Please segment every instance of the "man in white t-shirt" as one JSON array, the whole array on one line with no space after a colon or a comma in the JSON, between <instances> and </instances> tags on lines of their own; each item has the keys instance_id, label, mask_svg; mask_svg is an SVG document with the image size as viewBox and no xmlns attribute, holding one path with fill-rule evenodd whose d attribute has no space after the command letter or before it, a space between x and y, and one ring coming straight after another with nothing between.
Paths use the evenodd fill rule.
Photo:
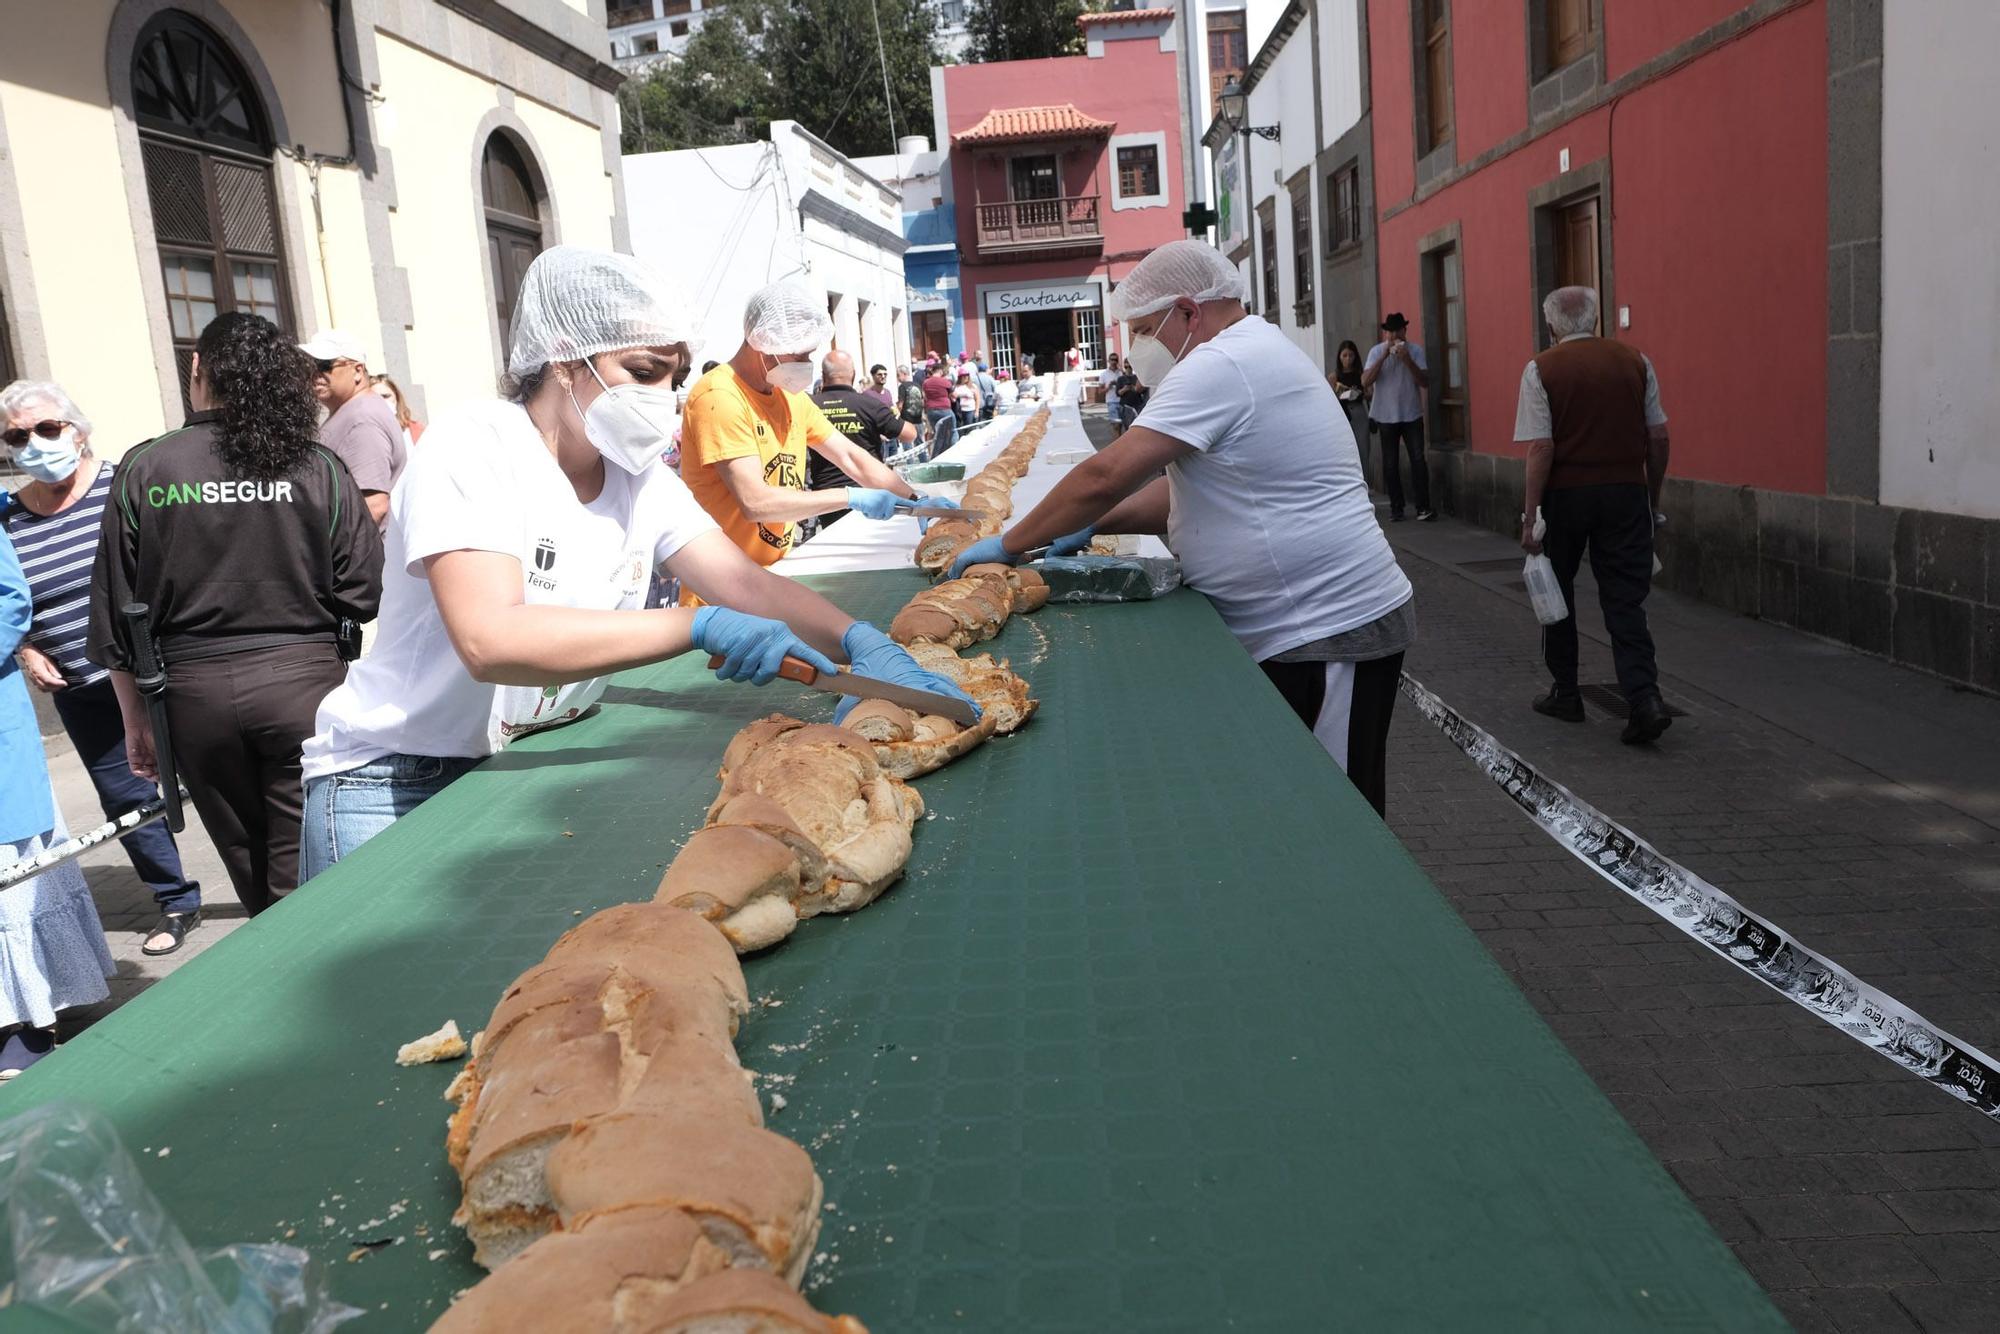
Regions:
<instances>
[{"instance_id":1,"label":"man in white t-shirt","mask_svg":"<svg viewBox=\"0 0 2000 1334\"><path fill-rule=\"evenodd\" d=\"M1430 501L1424 437L1423 396L1428 388L1427 365L1422 347L1407 340L1408 322L1401 312L1390 312L1381 323L1381 340L1368 350L1360 383L1370 391L1369 417L1381 441L1385 485L1389 495L1392 522L1404 519L1404 501L1398 457L1399 449L1407 455L1419 522L1436 520Z\"/></svg>"},{"instance_id":2,"label":"man in white t-shirt","mask_svg":"<svg viewBox=\"0 0 2000 1334\"><path fill-rule=\"evenodd\" d=\"M968 547L951 570L987 561L1019 562L1025 552L1049 545L1054 556L1079 552L1096 532L1161 534L1180 560L1185 583L1209 597L1228 627L1379 813L1385 803L1386 741L1403 655L1414 634L1412 591L1375 519L1346 417L1319 370L1275 326L1245 314L1241 281L1233 265L1209 245L1187 239L1162 246L1140 261L1113 293L1106 316L1130 324L1129 361L1152 397L1123 436L1081 464L1011 530Z\"/></svg>"}]
</instances>

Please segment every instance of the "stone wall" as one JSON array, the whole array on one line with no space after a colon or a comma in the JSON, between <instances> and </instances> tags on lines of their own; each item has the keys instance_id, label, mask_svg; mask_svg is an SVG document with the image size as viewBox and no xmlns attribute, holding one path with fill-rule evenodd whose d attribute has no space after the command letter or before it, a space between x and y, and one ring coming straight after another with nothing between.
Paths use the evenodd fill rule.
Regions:
<instances>
[{"instance_id":1,"label":"stone wall","mask_svg":"<svg viewBox=\"0 0 2000 1334\"><path fill-rule=\"evenodd\" d=\"M1671 521L1659 534L1660 586L1734 610L1838 641L1976 689L2000 694L2000 521L1830 497L1807 496L1669 477L1662 507ZM1523 460L1439 447L1429 452L1433 499L1440 511L1511 536L1517 535L1523 488Z\"/></svg>"}]
</instances>

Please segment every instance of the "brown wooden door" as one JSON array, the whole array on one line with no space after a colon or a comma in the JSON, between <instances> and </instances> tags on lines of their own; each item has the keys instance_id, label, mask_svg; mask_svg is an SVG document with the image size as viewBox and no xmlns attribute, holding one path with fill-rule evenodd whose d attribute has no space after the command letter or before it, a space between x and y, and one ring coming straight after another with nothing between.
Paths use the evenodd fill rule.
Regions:
<instances>
[{"instance_id":1,"label":"brown wooden door","mask_svg":"<svg viewBox=\"0 0 2000 1334\"><path fill-rule=\"evenodd\" d=\"M511 346L511 319L527 268L543 248L538 177L520 150L504 133L496 132L487 140L482 167L486 227L495 292L495 309L503 356Z\"/></svg>"},{"instance_id":2,"label":"brown wooden door","mask_svg":"<svg viewBox=\"0 0 2000 1334\"><path fill-rule=\"evenodd\" d=\"M1594 40L1593 21L1590 0L1549 0L1547 11L1547 70L1555 71L1588 53Z\"/></svg>"},{"instance_id":3,"label":"brown wooden door","mask_svg":"<svg viewBox=\"0 0 2000 1334\"><path fill-rule=\"evenodd\" d=\"M1440 441L1463 442L1467 440L1467 382L1465 358L1466 333L1461 263L1456 245L1434 252L1429 258L1431 293L1429 309L1436 312L1439 326L1430 330L1430 376L1439 410L1438 419L1433 422L1433 433Z\"/></svg>"},{"instance_id":4,"label":"brown wooden door","mask_svg":"<svg viewBox=\"0 0 2000 1334\"><path fill-rule=\"evenodd\" d=\"M1598 291L1601 298L1598 221L1598 200L1594 197L1561 208L1555 220L1556 286L1586 286Z\"/></svg>"},{"instance_id":5,"label":"brown wooden door","mask_svg":"<svg viewBox=\"0 0 2000 1334\"><path fill-rule=\"evenodd\" d=\"M511 319L527 268L542 248L540 233L521 230L489 219L487 227L495 285L495 304L502 349L511 349Z\"/></svg>"}]
</instances>

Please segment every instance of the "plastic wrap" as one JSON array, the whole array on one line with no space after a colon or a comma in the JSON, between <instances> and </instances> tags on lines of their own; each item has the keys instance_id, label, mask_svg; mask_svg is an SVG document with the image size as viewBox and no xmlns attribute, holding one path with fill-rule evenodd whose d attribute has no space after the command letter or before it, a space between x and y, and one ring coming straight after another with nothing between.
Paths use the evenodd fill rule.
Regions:
<instances>
[{"instance_id":1,"label":"plastic wrap","mask_svg":"<svg viewBox=\"0 0 2000 1334\"><path fill-rule=\"evenodd\" d=\"M110 1124L99 1112L73 1104L52 1103L0 1122L0 1310L20 1309L53 1316L77 1329L132 1334L171 1330L219 1334L321 1334L362 1313L328 1297L322 1276L299 1248L275 1244L239 1244L204 1253L193 1249L150 1190Z\"/></svg>"},{"instance_id":2,"label":"plastic wrap","mask_svg":"<svg viewBox=\"0 0 2000 1334\"><path fill-rule=\"evenodd\" d=\"M1036 567L1049 586L1051 602L1121 602L1145 600L1163 596L1181 585L1181 570L1177 560L1160 557L1115 556L1046 557Z\"/></svg>"}]
</instances>

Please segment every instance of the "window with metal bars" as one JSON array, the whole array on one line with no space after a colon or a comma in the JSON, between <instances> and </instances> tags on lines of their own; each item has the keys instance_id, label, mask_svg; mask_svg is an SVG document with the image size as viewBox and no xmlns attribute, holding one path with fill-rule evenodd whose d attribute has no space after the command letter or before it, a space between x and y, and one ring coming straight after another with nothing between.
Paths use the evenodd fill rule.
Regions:
<instances>
[{"instance_id":1,"label":"window with metal bars","mask_svg":"<svg viewBox=\"0 0 2000 1334\"><path fill-rule=\"evenodd\" d=\"M1362 237L1362 225L1358 162L1350 162L1328 177L1328 208L1327 231L1329 252L1336 252L1360 244Z\"/></svg>"},{"instance_id":2,"label":"window with metal bars","mask_svg":"<svg viewBox=\"0 0 2000 1334\"><path fill-rule=\"evenodd\" d=\"M1275 200L1266 200L1258 206L1260 265L1261 271L1264 317L1274 323L1278 322L1279 290L1279 270L1276 253Z\"/></svg>"},{"instance_id":3,"label":"window with metal bars","mask_svg":"<svg viewBox=\"0 0 2000 1334\"><path fill-rule=\"evenodd\" d=\"M1294 324L1300 328L1310 327L1314 322L1314 270L1318 259L1312 245L1311 199L1312 191L1310 172L1302 172L1289 188L1292 230L1292 263L1294 274Z\"/></svg>"},{"instance_id":4,"label":"window with metal bars","mask_svg":"<svg viewBox=\"0 0 2000 1334\"><path fill-rule=\"evenodd\" d=\"M988 335L989 365L997 369L1006 369L1018 377L1019 369L1016 365L1015 336L1015 318L1010 315L988 317Z\"/></svg>"},{"instance_id":5,"label":"window with metal bars","mask_svg":"<svg viewBox=\"0 0 2000 1334\"><path fill-rule=\"evenodd\" d=\"M288 333L294 333L269 155L274 142L264 110L241 64L213 32L187 14L169 11L155 18L141 35L134 59L133 88L143 164L184 406L194 344L204 327L217 315L235 310L263 316Z\"/></svg>"}]
</instances>

